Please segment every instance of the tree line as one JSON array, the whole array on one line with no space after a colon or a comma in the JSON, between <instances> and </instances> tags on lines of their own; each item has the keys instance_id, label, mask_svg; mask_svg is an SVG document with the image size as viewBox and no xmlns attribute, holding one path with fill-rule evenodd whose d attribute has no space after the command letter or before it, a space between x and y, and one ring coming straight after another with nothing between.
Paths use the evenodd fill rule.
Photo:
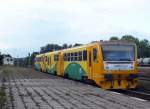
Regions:
<instances>
[{"instance_id":1,"label":"tree line","mask_svg":"<svg viewBox=\"0 0 150 109\"><path fill-rule=\"evenodd\" d=\"M34 66L34 60L36 56L36 55L49 52L60 50L64 49L78 46L83 45L78 43L77 43L73 45L69 44L63 44L62 46L58 44L48 44L45 46L41 47L39 52L34 52L30 54L30 52L27 57L23 58L20 58L20 59L17 64L24 66ZM124 41L133 42L137 45L138 53L138 58L150 57L150 42L146 39L140 40L137 38L131 35L125 35L120 38L116 36L113 36L108 40L113 41L121 40ZM92 42L94 42L93 40Z\"/></svg>"},{"instance_id":2,"label":"tree line","mask_svg":"<svg viewBox=\"0 0 150 109\"><path fill-rule=\"evenodd\" d=\"M58 44L48 44L45 46L41 47L40 52L41 54L44 53L55 51L64 49L69 48L76 47L77 46L81 46L82 44L77 43L73 45L72 44L68 45L69 44L63 44L62 46Z\"/></svg>"},{"instance_id":3,"label":"tree line","mask_svg":"<svg viewBox=\"0 0 150 109\"><path fill-rule=\"evenodd\" d=\"M146 39L140 40L137 38L131 35L124 35L126 36L121 36L123 37L119 38L116 36L114 36L110 38L110 41L117 40L121 40L125 41L134 42L137 46L138 51L137 49L138 52L138 58L141 58L150 57L150 42Z\"/></svg>"}]
</instances>

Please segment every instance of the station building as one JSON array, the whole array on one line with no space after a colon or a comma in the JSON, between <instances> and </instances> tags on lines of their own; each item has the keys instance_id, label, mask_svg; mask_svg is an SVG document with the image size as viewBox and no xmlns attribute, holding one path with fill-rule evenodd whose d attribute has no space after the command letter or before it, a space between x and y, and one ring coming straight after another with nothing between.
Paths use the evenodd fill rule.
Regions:
<instances>
[{"instance_id":1,"label":"station building","mask_svg":"<svg viewBox=\"0 0 150 109\"><path fill-rule=\"evenodd\" d=\"M14 65L14 60L11 55L7 54L3 54L2 57L2 64L5 65Z\"/></svg>"}]
</instances>

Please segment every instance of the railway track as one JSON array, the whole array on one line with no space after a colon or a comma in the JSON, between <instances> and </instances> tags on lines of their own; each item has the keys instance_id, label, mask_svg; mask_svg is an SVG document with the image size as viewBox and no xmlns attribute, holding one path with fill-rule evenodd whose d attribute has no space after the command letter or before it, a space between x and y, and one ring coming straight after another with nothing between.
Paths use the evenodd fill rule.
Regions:
<instances>
[{"instance_id":1,"label":"railway track","mask_svg":"<svg viewBox=\"0 0 150 109\"><path fill-rule=\"evenodd\" d=\"M139 80L142 80L150 82L150 77L147 77L143 75L140 75L139 78Z\"/></svg>"},{"instance_id":2,"label":"railway track","mask_svg":"<svg viewBox=\"0 0 150 109\"><path fill-rule=\"evenodd\" d=\"M126 96L127 95L132 98L137 99L141 101L150 101L150 93L141 91L139 90L113 90L113 92L120 94L122 94Z\"/></svg>"},{"instance_id":3,"label":"railway track","mask_svg":"<svg viewBox=\"0 0 150 109\"><path fill-rule=\"evenodd\" d=\"M123 90L116 90L118 91L114 90L112 91L119 93L126 95L130 95L128 96L133 97L136 99L140 99L142 102L142 100L146 100L150 101L150 86L149 85L150 81L150 77L148 77L144 75L139 75L138 79L139 77L139 81L140 85L139 83L139 88L135 89L131 90L133 89Z\"/></svg>"},{"instance_id":4,"label":"railway track","mask_svg":"<svg viewBox=\"0 0 150 109\"><path fill-rule=\"evenodd\" d=\"M150 93L141 91L133 90L126 90L126 94L131 96L134 97L139 98L145 100L149 100L150 102Z\"/></svg>"}]
</instances>

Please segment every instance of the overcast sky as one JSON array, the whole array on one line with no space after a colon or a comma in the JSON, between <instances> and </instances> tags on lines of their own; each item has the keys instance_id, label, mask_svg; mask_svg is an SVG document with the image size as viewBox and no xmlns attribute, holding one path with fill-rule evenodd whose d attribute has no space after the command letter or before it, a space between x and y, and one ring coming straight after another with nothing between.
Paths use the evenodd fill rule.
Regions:
<instances>
[{"instance_id":1,"label":"overcast sky","mask_svg":"<svg viewBox=\"0 0 150 109\"><path fill-rule=\"evenodd\" d=\"M48 43L55 43L60 44L67 43L71 44L76 43L88 43L92 41L99 40L108 40L112 36L117 36L121 37L121 36L126 34L130 34L141 39L147 38L146 39L150 40L150 0L0 0L0 51L4 53L9 53L16 57L17 56L21 57L25 56L30 52L35 51L39 51L40 47L45 45Z\"/></svg>"}]
</instances>

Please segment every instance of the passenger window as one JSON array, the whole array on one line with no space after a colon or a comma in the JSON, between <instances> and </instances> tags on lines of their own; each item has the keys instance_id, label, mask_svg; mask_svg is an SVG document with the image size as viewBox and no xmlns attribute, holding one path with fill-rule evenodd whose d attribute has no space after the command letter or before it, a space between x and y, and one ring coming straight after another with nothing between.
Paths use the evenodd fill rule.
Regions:
<instances>
[{"instance_id":1,"label":"passenger window","mask_svg":"<svg viewBox=\"0 0 150 109\"><path fill-rule=\"evenodd\" d=\"M56 55L54 55L54 61L56 61Z\"/></svg>"},{"instance_id":2,"label":"passenger window","mask_svg":"<svg viewBox=\"0 0 150 109\"><path fill-rule=\"evenodd\" d=\"M79 56L78 57L78 61L82 61L82 52L81 50L78 54Z\"/></svg>"},{"instance_id":3,"label":"passenger window","mask_svg":"<svg viewBox=\"0 0 150 109\"><path fill-rule=\"evenodd\" d=\"M65 54L63 54L63 61L65 61Z\"/></svg>"},{"instance_id":4,"label":"passenger window","mask_svg":"<svg viewBox=\"0 0 150 109\"><path fill-rule=\"evenodd\" d=\"M67 54L65 54L65 61L67 61Z\"/></svg>"},{"instance_id":5,"label":"passenger window","mask_svg":"<svg viewBox=\"0 0 150 109\"><path fill-rule=\"evenodd\" d=\"M51 58L49 56L49 65L51 65Z\"/></svg>"},{"instance_id":6,"label":"passenger window","mask_svg":"<svg viewBox=\"0 0 150 109\"><path fill-rule=\"evenodd\" d=\"M73 61L73 53L71 53L71 61Z\"/></svg>"},{"instance_id":7,"label":"passenger window","mask_svg":"<svg viewBox=\"0 0 150 109\"><path fill-rule=\"evenodd\" d=\"M77 52L75 52L75 56L73 57L75 57L74 61L77 61Z\"/></svg>"},{"instance_id":8,"label":"passenger window","mask_svg":"<svg viewBox=\"0 0 150 109\"><path fill-rule=\"evenodd\" d=\"M57 55L57 61L59 61L59 55Z\"/></svg>"},{"instance_id":9,"label":"passenger window","mask_svg":"<svg viewBox=\"0 0 150 109\"><path fill-rule=\"evenodd\" d=\"M54 55L54 61L58 61L59 59L58 55Z\"/></svg>"},{"instance_id":10,"label":"passenger window","mask_svg":"<svg viewBox=\"0 0 150 109\"><path fill-rule=\"evenodd\" d=\"M73 53L73 61L75 61L75 53Z\"/></svg>"},{"instance_id":11,"label":"passenger window","mask_svg":"<svg viewBox=\"0 0 150 109\"><path fill-rule=\"evenodd\" d=\"M49 66L49 57L46 59L48 59L47 63Z\"/></svg>"},{"instance_id":12,"label":"passenger window","mask_svg":"<svg viewBox=\"0 0 150 109\"><path fill-rule=\"evenodd\" d=\"M70 53L68 53L68 61L70 61Z\"/></svg>"},{"instance_id":13,"label":"passenger window","mask_svg":"<svg viewBox=\"0 0 150 109\"><path fill-rule=\"evenodd\" d=\"M66 61L66 54L64 54L63 57L64 61Z\"/></svg>"},{"instance_id":14,"label":"passenger window","mask_svg":"<svg viewBox=\"0 0 150 109\"><path fill-rule=\"evenodd\" d=\"M83 52L83 60L86 61L87 59L87 51L85 49Z\"/></svg>"},{"instance_id":15,"label":"passenger window","mask_svg":"<svg viewBox=\"0 0 150 109\"><path fill-rule=\"evenodd\" d=\"M75 56L77 56L77 52L75 52Z\"/></svg>"},{"instance_id":16,"label":"passenger window","mask_svg":"<svg viewBox=\"0 0 150 109\"><path fill-rule=\"evenodd\" d=\"M48 61L47 57L46 55L45 59L46 63Z\"/></svg>"},{"instance_id":17,"label":"passenger window","mask_svg":"<svg viewBox=\"0 0 150 109\"><path fill-rule=\"evenodd\" d=\"M97 59L97 49L95 47L93 50L93 60L96 61Z\"/></svg>"}]
</instances>

